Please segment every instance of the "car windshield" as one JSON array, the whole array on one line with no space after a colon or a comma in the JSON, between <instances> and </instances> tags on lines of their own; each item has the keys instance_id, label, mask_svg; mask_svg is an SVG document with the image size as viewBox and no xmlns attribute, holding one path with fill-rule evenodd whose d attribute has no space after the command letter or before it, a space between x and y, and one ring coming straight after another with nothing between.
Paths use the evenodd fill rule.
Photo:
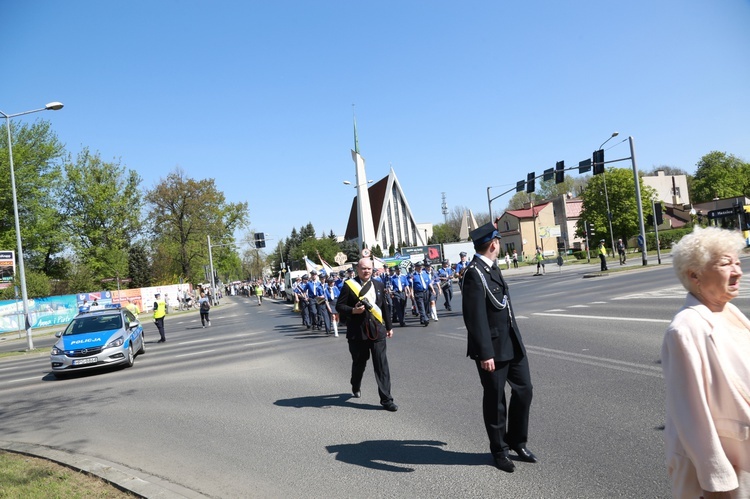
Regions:
<instances>
[{"instance_id":1,"label":"car windshield","mask_svg":"<svg viewBox=\"0 0 750 499\"><path fill-rule=\"evenodd\" d=\"M122 327L122 320L120 314L109 314L111 315L87 316L80 317L73 320L66 329L63 335L75 335L118 329Z\"/></svg>"}]
</instances>

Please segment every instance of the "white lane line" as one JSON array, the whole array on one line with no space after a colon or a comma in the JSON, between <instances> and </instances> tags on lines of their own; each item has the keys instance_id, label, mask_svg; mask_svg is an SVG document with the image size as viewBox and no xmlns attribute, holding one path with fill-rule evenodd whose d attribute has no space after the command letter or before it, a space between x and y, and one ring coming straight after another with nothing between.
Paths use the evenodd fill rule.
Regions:
<instances>
[{"instance_id":1,"label":"white lane line","mask_svg":"<svg viewBox=\"0 0 750 499\"><path fill-rule=\"evenodd\" d=\"M589 308L589 306L584 304L579 304L581 305L574 305L567 307L570 308Z\"/></svg>"},{"instance_id":2,"label":"white lane line","mask_svg":"<svg viewBox=\"0 0 750 499\"><path fill-rule=\"evenodd\" d=\"M176 355L175 358L187 357L190 356L201 355L213 352L216 350L207 350L209 351L205 351L190 353L188 354Z\"/></svg>"},{"instance_id":3,"label":"white lane line","mask_svg":"<svg viewBox=\"0 0 750 499\"><path fill-rule=\"evenodd\" d=\"M656 368L659 372L655 371L653 366L625 363L621 361L615 361L611 359L605 359L602 361L595 361L582 358L573 357L578 354L573 354L567 353L561 354L557 354L544 351L539 351L534 347L526 346L527 350L537 355L573 362L609 369L652 377L661 378L662 376L660 369ZM635 368L628 367L622 363L638 366ZM618 365L612 365L616 363Z\"/></svg>"},{"instance_id":4,"label":"white lane line","mask_svg":"<svg viewBox=\"0 0 750 499\"><path fill-rule=\"evenodd\" d=\"M261 342L250 343L245 345L246 346L255 346L282 341L281 339L275 339L277 340L272 340Z\"/></svg>"},{"instance_id":5,"label":"white lane line","mask_svg":"<svg viewBox=\"0 0 750 499\"><path fill-rule=\"evenodd\" d=\"M640 364L613 359L551 349L530 345L526 345L527 351L536 355L589 365L614 370L653 377L662 378L662 371L661 367ZM465 341L465 337L460 337L443 334L436 334L436 336Z\"/></svg>"},{"instance_id":6,"label":"white lane line","mask_svg":"<svg viewBox=\"0 0 750 499\"><path fill-rule=\"evenodd\" d=\"M568 356L583 359L601 362L605 362L617 364L625 366L654 371L660 373L662 372L662 368L658 366L654 366L641 364L609 358L590 355L553 349L531 345L527 345L527 349L537 350L539 354L544 353Z\"/></svg>"},{"instance_id":7,"label":"white lane line","mask_svg":"<svg viewBox=\"0 0 750 499\"><path fill-rule=\"evenodd\" d=\"M8 380L4 382L7 383L11 383L24 381L33 380L38 380L41 378L37 377L32 377L34 378L27 378Z\"/></svg>"},{"instance_id":8,"label":"white lane line","mask_svg":"<svg viewBox=\"0 0 750 499\"><path fill-rule=\"evenodd\" d=\"M261 334L265 333L265 331L259 331L257 332L247 333L237 334L233 336L236 337L243 337L250 336L254 335Z\"/></svg>"},{"instance_id":9,"label":"white lane line","mask_svg":"<svg viewBox=\"0 0 750 499\"><path fill-rule=\"evenodd\" d=\"M204 339L195 340L189 341L179 342L178 345L187 345L197 343L212 341L216 341L215 340L214 338L206 338Z\"/></svg>"},{"instance_id":10,"label":"white lane line","mask_svg":"<svg viewBox=\"0 0 750 499\"><path fill-rule=\"evenodd\" d=\"M534 313L534 315L539 316L559 317L583 319L593 319L604 320L621 321L644 322L665 323L669 324L672 320L668 319L655 319L643 318L623 317L601 316L580 315L570 314L546 313Z\"/></svg>"}]
</instances>

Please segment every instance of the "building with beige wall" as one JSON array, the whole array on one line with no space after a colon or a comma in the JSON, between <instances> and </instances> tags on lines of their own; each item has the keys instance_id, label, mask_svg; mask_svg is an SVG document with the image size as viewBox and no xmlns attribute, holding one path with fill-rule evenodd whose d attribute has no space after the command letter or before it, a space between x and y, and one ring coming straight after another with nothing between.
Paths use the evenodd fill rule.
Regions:
<instances>
[{"instance_id":1,"label":"building with beige wall","mask_svg":"<svg viewBox=\"0 0 750 499\"><path fill-rule=\"evenodd\" d=\"M541 247L544 255L551 255L557 252L557 236L548 236L550 228L556 227L553 205L550 201L536 205L526 205L523 209L506 211L497 220L498 231L502 237L502 255L516 251L524 260L528 260L534 256L537 247Z\"/></svg>"}]
</instances>

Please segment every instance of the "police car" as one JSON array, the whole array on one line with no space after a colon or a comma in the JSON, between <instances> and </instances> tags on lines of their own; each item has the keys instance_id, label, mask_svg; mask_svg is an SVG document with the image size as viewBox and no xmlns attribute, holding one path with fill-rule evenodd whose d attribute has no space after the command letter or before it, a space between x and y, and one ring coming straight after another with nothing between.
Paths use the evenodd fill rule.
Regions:
<instances>
[{"instance_id":1,"label":"police car","mask_svg":"<svg viewBox=\"0 0 750 499\"><path fill-rule=\"evenodd\" d=\"M144 331L140 323L130 311L116 305L104 307L92 307L76 316L63 331L54 334L59 339L52 348L50 358L52 373L60 379L67 374L88 369L119 365L132 366L136 355L145 352Z\"/></svg>"}]
</instances>

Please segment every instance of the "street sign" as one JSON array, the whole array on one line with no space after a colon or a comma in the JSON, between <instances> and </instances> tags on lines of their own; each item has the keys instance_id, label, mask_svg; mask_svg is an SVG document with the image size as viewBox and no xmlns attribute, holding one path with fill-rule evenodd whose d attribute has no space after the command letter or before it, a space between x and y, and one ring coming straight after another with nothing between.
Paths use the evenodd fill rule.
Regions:
<instances>
[{"instance_id":1,"label":"street sign","mask_svg":"<svg viewBox=\"0 0 750 499\"><path fill-rule=\"evenodd\" d=\"M735 213L733 208L725 208L727 209L713 210L708 212L708 219L711 220L718 218L722 218L728 216L733 216Z\"/></svg>"},{"instance_id":2,"label":"street sign","mask_svg":"<svg viewBox=\"0 0 750 499\"><path fill-rule=\"evenodd\" d=\"M641 247L643 247L644 241L642 236L640 234L637 238L638 245Z\"/></svg>"}]
</instances>

